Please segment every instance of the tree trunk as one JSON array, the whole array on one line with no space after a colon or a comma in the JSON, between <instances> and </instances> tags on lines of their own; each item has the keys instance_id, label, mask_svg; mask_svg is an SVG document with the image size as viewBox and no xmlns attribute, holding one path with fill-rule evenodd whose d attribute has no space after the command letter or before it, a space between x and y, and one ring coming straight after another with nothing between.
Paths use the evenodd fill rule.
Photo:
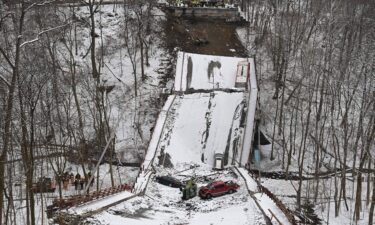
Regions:
<instances>
[{"instance_id":1,"label":"tree trunk","mask_svg":"<svg viewBox=\"0 0 375 225\"><path fill-rule=\"evenodd\" d=\"M373 192L372 197L371 204L369 212L369 223L367 224L372 225L374 224L373 219L374 215L375 201L375 180L374 178L373 185Z\"/></svg>"},{"instance_id":2,"label":"tree trunk","mask_svg":"<svg viewBox=\"0 0 375 225\"><path fill-rule=\"evenodd\" d=\"M16 84L16 80L19 72L20 56L23 29L25 13L24 9L24 5L22 3L22 9L19 21L18 32L15 49L15 57L14 64L9 63L12 68L12 78L10 84L6 102L6 107L5 114L3 144L3 149L0 156L0 161L3 162L7 161L7 156L9 148L11 137L11 125L13 113L13 103ZM5 163L0 163L0 220L0 224L4 223L3 222L2 214L4 207L4 200L5 178Z\"/></svg>"}]
</instances>

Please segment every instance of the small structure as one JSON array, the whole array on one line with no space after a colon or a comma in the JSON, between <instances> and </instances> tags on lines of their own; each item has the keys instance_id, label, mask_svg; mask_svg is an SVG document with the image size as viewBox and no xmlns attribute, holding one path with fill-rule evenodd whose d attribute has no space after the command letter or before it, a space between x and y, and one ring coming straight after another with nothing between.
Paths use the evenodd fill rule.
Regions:
<instances>
[{"instance_id":1,"label":"small structure","mask_svg":"<svg viewBox=\"0 0 375 225\"><path fill-rule=\"evenodd\" d=\"M236 78L235 85L236 88L246 88L249 79L250 63L247 61L242 61L238 63L237 68Z\"/></svg>"},{"instance_id":2,"label":"small structure","mask_svg":"<svg viewBox=\"0 0 375 225\"><path fill-rule=\"evenodd\" d=\"M212 169L218 170L222 170L224 167L223 162L224 164L223 159L223 154L221 153L215 153L214 158L214 168Z\"/></svg>"}]
</instances>

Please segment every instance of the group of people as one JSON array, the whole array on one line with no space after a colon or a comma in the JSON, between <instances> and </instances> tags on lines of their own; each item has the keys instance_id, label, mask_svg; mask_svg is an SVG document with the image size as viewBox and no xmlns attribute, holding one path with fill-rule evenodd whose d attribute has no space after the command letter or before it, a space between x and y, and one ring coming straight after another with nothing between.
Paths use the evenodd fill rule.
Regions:
<instances>
[{"instance_id":1,"label":"group of people","mask_svg":"<svg viewBox=\"0 0 375 225\"><path fill-rule=\"evenodd\" d=\"M75 174L66 172L61 175L57 177L57 181L59 181L63 183L63 188L66 192L68 190L69 186L70 185L74 184L75 190L83 190L83 188L87 185L90 180L92 176L91 172L89 172L85 175L87 176L81 176L80 173L77 172L76 176ZM93 186L94 181L94 177L93 177L90 183L90 186Z\"/></svg>"},{"instance_id":2,"label":"group of people","mask_svg":"<svg viewBox=\"0 0 375 225\"><path fill-rule=\"evenodd\" d=\"M82 190L84 187L84 185L87 185L90 180L92 176L91 172L87 172L89 173L84 177L80 177L82 176L78 173L76 174L74 182L75 188L75 190ZM90 183L90 186L93 186L94 181L94 177L93 177Z\"/></svg>"}]
</instances>

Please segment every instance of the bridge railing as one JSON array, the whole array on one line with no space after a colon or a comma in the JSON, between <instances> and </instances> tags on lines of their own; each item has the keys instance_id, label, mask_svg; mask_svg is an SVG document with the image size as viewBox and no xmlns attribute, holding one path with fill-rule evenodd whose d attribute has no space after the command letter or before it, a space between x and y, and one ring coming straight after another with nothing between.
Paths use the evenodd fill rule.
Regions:
<instances>
[{"instance_id":1,"label":"bridge railing","mask_svg":"<svg viewBox=\"0 0 375 225\"><path fill-rule=\"evenodd\" d=\"M69 197L60 199L56 199L54 200L52 205L49 206L50 209L54 211L62 209L70 208L71 207L76 206L89 202L103 198L123 191L131 191L133 187L127 184L123 184L116 187L107 188L99 191L95 191L91 193L78 195L74 195Z\"/></svg>"},{"instance_id":2,"label":"bridge railing","mask_svg":"<svg viewBox=\"0 0 375 225\"><path fill-rule=\"evenodd\" d=\"M258 184L259 190L267 195L276 205L285 215L290 223L293 225L296 225L297 223L297 222L294 217L294 216L289 208L284 205L280 199L267 188L262 185L256 180ZM258 175L249 170L248 170L250 174L254 177L257 177Z\"/></svg>"}]
</instances>

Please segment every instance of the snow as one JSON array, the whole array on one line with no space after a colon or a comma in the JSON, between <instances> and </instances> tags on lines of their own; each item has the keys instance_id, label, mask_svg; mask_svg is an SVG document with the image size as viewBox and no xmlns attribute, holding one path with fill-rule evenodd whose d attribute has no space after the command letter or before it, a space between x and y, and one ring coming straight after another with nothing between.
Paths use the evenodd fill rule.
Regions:
<instances>
[{"instance_id":1,"label":"snow","mask_svg":"<svg viewBox=\"0 0 375 225\"><path fill-rule=\"evenodd\" d=\"M238 158L240 154L234 155L233 150L234 147L232 142L234 138L241 138L240 119L243 105L243 101L246 96L244 92L234 93L229 93L218 91L210 93L197 93L179 96L171 95L168 99L158 117L154 130L142 167L146 171L151 170L150 165L155 162L155 157L164 154L163 159L159 161L158 165L164 164L166 154L170 155L172 164L176 164L185 162L196 163L204 162L213 165L214 153L222 153L229 148L229 155L234 161L238 162ZM256 85L254 61L251 59L217 56L204 55L181 52L179 52L177 60L175 82L175 91L184 91L189 88L198 89L211 89L215 83L214 88L234 88L235 84L237 66L238 62L246 60L250 61L250 66L252 75L250 79L250 90L256 90ZM252 128L246 129L252 131L256 100L256 93L251 95L250 102L251 105L250 116L246 119ZM142 191L138 188L146 181L144 175L147 173L140 173L136 186L137 191Z\"/></svg>"},{"instance_id":2,"label":"snow","mask_svg":"<svg viewBox=\"0 0 375 225\"><path fill-rule=\"evenodd\" d=\"M146 154L142 167L133 190L133 194L144 194L144 196L137 196L102 213L94 218L100 223L121 224L162 224L179 223L200 224L204 221L211 224L264 224L264 219L255 201L249 194L248 188L255 192L256 188L256 182L248 177L244 180L236 174L227 170L219 172L211 171L214 161L214 154L228 151L229 161L238 162L240 154L235 155L233 140L242 140L243 130L240 126L240 122L245 101L250 105L247 116L247 125L252 133L256 99L256 85L254 61L250 59L192 54L180 52L178 56L176 68L175 91L185 91L192 88L196 90L201 89L209 90L216 89L208 92L174 95L170 95L159 114ZM184 202L181 201L181 191L155 183L152 179L155 173L159 175L174 174L178 179L185 180L191 176L204 177L203 181L198 181L198 186L207 185L207 179L218 180L233 180L240 184L240 189L232 195L226 195L206 201L202 200L197 197ZM239 92L226 92L217 89L234 89L238 62L249 59L252 75L249 85L250 95L246 93L244 89L238 89ZM90 205L78 207L74 212L81 213L100 208L123 197L114 195L113 198L106 199ZM167 157L172 167L164 164Z\"/></svg>"},{"instance_id":3,"label":"snow","mask_svg":"<svg viewBox=\"0 0 375 225\"><path fill-rule=\"evenodd\" d=\"M177 97L171 95L159 115L150 144L147 151L144 163L142 165L145 171L151 170L150 166L153 161L157 151L159 154L162 149L171 156L171 160L173 164L186 162L193 163L200 163L202 158L202 154L204 154L204 161L213 166L213 158L215 153L224 153L227 144L229 132L233 124L233 120L237 121L237 127L240 116L235 116L236 110L243 100L243 93L236 93L214 92L214 94L204 93L198 93ZM139 177L135 186L137 192L143 191L140 189L141 183L147 182L143 173ZM207 115L211 117L207 140L203 134L207 131L206 123ZM174 120L174 124L168 127L164 125L171 119ZM168 116L170 107L177 116ZM210 103L211 108L208 107Z\"/></svg>"},{"instance_id":4,"label":"snow","mask_svg":"<svg viewBox=\"0 0 375 225\"><path fill-rule=\"evenodd\" d=\"M70 208L68 212L76 214L81 214L98 210L109 205L119 201L127 199L131 197L136 196L132 193L127 191L123 191L116 194L111 195L102 199L96 200L86 204L75 207Z\"/></svg>"},{"instance_id":5,"label":"snow","mask_svg":"<svg viewBox=\"0 0 375 225\"><path fill-rule=\"evenodd\" d=\"M167 118L169 110L173 103L175 99L175 95L170 95L172 96L169 96L162 110L159 114L156 124L154 128L154 132L153 132L151 140L148 147L144 161L142 165L142 167L146 170L148 170L151 162L152 162L155 156L156 149L157 149L159 145L159 141L164 128L165 122Z\"/></svg>"},{"instance_id":6,"label":"snow","mask_svg":"<svg viewBox=\"0 0 375 225\"><path fill-rule=\"evenodd\" d=\"M152 116L159 108L150 108L150 100L156 99L160 92L158 85L160 80L156 71L159 67L166 51L159 47L160 38L154 38L153 43L149 46L150 66L145 67L145 72L147 76L147 82L138 83L139 95L135 98L133 89L134 82L131 65L123 40L120 36L123 31L123 17L125 12L122 6L106 5L100 5L95 14L96 26L96 33L100 34L102 28L103 38L96 38L99 53L103 44L103 67L100 68L103 85L115 85L114 89L105 97L106 101L105 106L108 110L108 114L110 126L116 134L116 153L127 151L125 158L127 162L137 162L145 150L137 147L140 138L135 131L134 121L140 117L144 143L148 143L150 137L148 132L156 118ZM86 23L76 22L77 28L77 55L74 53L74 62L77 66L77 90L83 116L85 138L90 141L95 137L93 128L92 113L92 89L95 83L90 76L90 57L84 57L90 46L90 30ZM45 207L51 204L53 199L58 197L58 187L55 193L44 193L35 195L36 224L46 224L46 219ZM59 60L62 71L69 71L69 56L68 47L74 48L74 43L71 47L68 41L73 39L73 32L67 32L61 40L67 40L68 46L59 41L56 42L56 56ZM113 171L115 186L125 183L132 184L137 176L139 169L119 166L113 166ZM26 224L26 201L22 200L25 192L24 185L14 187L15 207L17 211L17 224ZM125 198L130 192L125 192L78 208L76 213L83 213ZM76 109L72 105L71 87L68 87L64 96L67 103L67 107L71 107L67 124L74 129L78 126ZM48 162L44 160L36 161L35 179L41 176L54 177L54 172ZM100 165L99 189L109 188L111 182L108 164ZM65 165L65 159L52 158L50 163L55 165L59 162L60 167L64 167L64 171L83 174L81 165L75 165L68 162ZM75 12L78 20L85 21L89 16L89 11L87 7L75 7ZM161 29L158 21L163 19L163 13L155 7L154 12L158 15L153 26L153 30ZM71 186L61 192L64 197L82 193ZM61 7L57 16L71 17L71 8ZM17 173L17 183L24 184L23 167ZM93 165L85 164L86 169ZM66 84L62 84L60 88L65 88ZM59 74L59 77L65 77L66 75ZM141 65L138 59L137 66ZM56 137L61 136L56 133Z\"/></svg>"},{"instance_id":7,"label":"snow","mask_svg":"<svg viewBox=\"0 0 375 225\"><path fill-rule=\"evenodd\" d=\"M250 152L253 135L254 120L255 116L257 100L257 83L255 71L255 63L253 58L241 58L217 56L213 56L179 52L176 66L175 91L185 91L190 88L199 89L235 88L236 73L237 69L237 64L242 61L248 61L250 64L250 74L248 87L249 91L248 102L248 112L246 120L246 126L240 159L240 164L245 165L248 161L248 157ZM199 147L198 145L194 146L190 145L194 150ZM181 146L173 146L177 148ZM215 118L211 121L216 121ZM233 114L226 114L229 116Z\"/></svg>"},{"instance_id":8,"label":"snow","mask_svg":"<svg viewBox=\"0 0 375 225\"><path fill-rule=\"evenodd\" d=\"M248 61L250 64L249 95L242 93L232 93L214 92L214 94L199 93L181 96L176 103L176 116L173 127L164 132L163 140L158 151L162 150L168 153L171 157L173 162L182 162L187 159L195 163L203 161L213 165L213 155L216 153L223 153L229 143L231 152L233 148L231 144L234 137L242 135L238 122L238 115L236 116L238 109L244 98L248 98L248 111L246 121L246 127L243 142L243 149L240 154L241 164L246 165L251 146L257 98L257 85L255 73L255 66L253 58L241 58L207 55L179 52L177 58L175 83L174 87L175 91L185 91L189 89L202 89L206 90L222 88L234 88L236 79L237 64L242 61ZM238 155L232 155L230 156L238 162L239 160ZM231 128L235 135L228 137Z\"/></svg>"},{"instance_id":9,"label":"snow","mask_svg":"<svg viewBox=\"0 0 375 225\"><path fill-rule=\"evenodd\" d=\"M199 166L191 170L187 170L182 173L174 169L167 172L173 173L180 179L188 179L189 175L205 176L206 178L197 181L198 187L208 184L206 179L223 180L232 180L240 185L240 189L236 192L207 200L200 199L198 196L186 201L181 200L182 193L179 189L170 187L157 183L151 179L144 196L139 196L131 199L95 216L95 222L106 224L110 223L111 225L130 224L134 225L141 224L196 224L194 225L205 224L229 225L236 224L240 225L255 224L265 224L262 214L253 200L249 195L243 180L230 170L226 170L219 172L212 171L210 167L204 163ZM181 165L180 169L189 168L187 164ZM162 171L166 169L158 168Z\"/></svg>"},{"instance_id":10,"label":"snow","mask_svg":"<svg viewBox=\"0 0 375 225\"><path fill-rule=\"evenodd\" d=\"M213 167L215 153L224 153L228 151L229 161L238 162L241 154L234 154L233 140L238 137L241 141L242 129L239 125L244 101L248 95L244 92L230 93L219 91L214 91L210 93L196 93L177 96L170 95L158 117L150 143L142 166L143 170L139 175L134 189L136 193L142 192L147 184L152 164L165 166L165 161L167 154L170 158L170 162L175 166L183 163L198 164L203 162ZM254 116L255 112L257 87L255 75L254 59L203 55L179 52L176 66L175 91L183 91L189 88L200 89L212 89L211 83L215 80L216 88L234 88L237 66L238 62L246 60L250 62L251 73L249 87L251 91L249 100L250 108L247 118L247 125L252 127L246 128L246 132L252 134ZM159 157L159 161L155 162L155 157ZM191 61L191 65L189 66L187 61ZM214 66L210 66L214 61Z\"/></svg>"},{"instance_id":11,"label":"snow","mask_svg":"<svg viewBox=\"0 0 375 225\"><path fill-rule=\"evenodd\" d=\"M251 177L246 169L241 167L236 167L237 170L245 180L247 187L250 192L256 192L258 189L258 185L256 181Z\"/></svg>"},{"instance_id":12,"label":"snow","mask_svg":"<svg viewBox=\"0 0 375 225\"><path fill-rule=\"evenodd\" d=\"M146 171L142 171L139 175L136 182L134 186L133 192L137 194L141 193L142 192L146 189L148 183L151 175L152 175L152 171L150 170Z\"/></svg>"},{"instance_id":13,"label":"snow","mask_svg":"<svg viewBox=\"0 0 375 225\"><path fill-rule=\"evenodd\" d=\"M241 175L244 179L247 187L249 191L252 195L255 201L257 201L259 205L262 209L265 214L270 218L272 218L274 214L281 223L285 225L290 223L286 216L270 198L266 195L262 193L255 193L258 192L258 185L256 181L249 175L248 171L244 168L239 167L241 168L236 167L236 169ZM272 216L271 212L268 210L271 210L273 214Z\"/></svg>"},{"instance_id":14,"label":"snow","mask_svg":"<svg viewBox=\"0 0 375 225\"><path fill-rule=\"evenodd\" d=\"M176 75L174 89L176 91L185 91L190 88L197 89L203 89L207 90L221 88L235 88L235 83L237 67L238 62L245 61L249 60L246 58L241 58L220 56L208 55L195 54L191 53L179 52L177 61L176 70ZM189 77L191 77L191 82L189 82ZM188 68L191 66L191 69ZM189 60L191 63L190 65Z\"/></svg>"},{"instance_id":15,"label":"snow","mask_svg":"<svg viewBox=\"0 0 375 225\"><path fill-rule=\"evenodd\" d=\"M142 170L140 172L134 185L134 190L136 193L140 193L146 188L147 184L148 181L151 174L151 169L153 168L150 168L155 157L156 152L160 142L162 132L163 132L168 114L171 107L175 99L175 95L170 95L172 96L169 96L162 110L159 114L150 143L149 144L144 161L141 166Z\"/></svg>"},{"instance_id":16,"label":"snow","mask_svg":"<svg viewBox=\"0 0 375 225\"><path fill-rule=\"evenodd\" d=\"M163 148L171 157L172 164L185 162L198 163L202 162L202 153L204 156L204 162L213 165L214 153L224 153L226 148L229 134L231 128L234 120L236 121L241 118L234 116L237 108L241 103L243 99L243 93L236 93L214 92L213 94L207 93L198 93L186 95L177 98L173 107L175 108L177 117L174 120L173 126L168 128L172 130L171 134L167 129L163 134L159 150ZM209 127L206 126L209 120Z\"/></svg>"},{"instance_id":17,"label":"snow","mask_svg":"<svg viewBox=\"0 0 375 225\"><path fill-rule=\"evenodd\" d=\"M194 216L189 223L191 225L201 225L203 220L207 224L229 225L238 224L246 225L249 224L259 224L259 221L255 220L254 216L251 210L249 213L249 208L253 208L257 207L252 204L240 204L242 205L235 206L228 208L222 208L217 211L194 215Z\"/></svg>"},{"instance_id":18,"label":"snow","mask_svg":"<svg viewBox=\"0 0 375 225\"><path fill-rule=\"evenodd\" d=\"M266 195L262 193L257 193L254 195L260 205L261 206L268 217L271 218L275 215L278 220L284 225L291 224L285 215L270 198ZM273 215L271 213L272 211ZM272 219L270 220L273 221Z\"/></svg>"},{"instance_id":19,"label":"snow","mask_svg":"<svg viewBox=\"0 0 375 225\"><path fill-rule=\"evenodd\" d=\"M59 187L57 184L55 193L39 193L34 195L35 200L36 221L37 224L46 224L47 218L46 219L45 206L52 204L53 199L57 198L59 194ZM131 184L138 171L138 168L122 167L118 167L114 166L114 177L115 185L124 184ZM109 166L110 165L106 164L101 165L99 170L101 179L99 185L100 189L102 189L110 187L110 182ZM25 201L20 202L16 200L15 205L17 209L18 224L26 224L26 212ZM44 164L37 168L37 174L43 174L43 176L49 177L53 178L54 173L52 169L50 164ZM73 195L77 195L83 192L80 190L75 190L74 184L69 185L67 190L62 190L63 197L67 197ZM78 171L81 175L83 174L81 166L73 164L67 162L65 171L74 173L74 176ZM84 211L77 211L77 213L82 213L85 211L91 210L89 208L95 209L108 203L109 202L102 199L100 205L92 206L86 205L82 205ZM22 198L22 194L21 191L25 193L24 187L19 186L15 186L13 190L16 198ZM36 160L36 164L40 164L41 160ZM110 201L118 201L116 197ZM124 196L119 195L120 199ZM127 174L127 176L122 176L123 174ZM95 189L95 187L91 189ZM95 183L96 186L96 180Z\"/></svg>"},{"instance_id":20,"label":"snow","mask_svg":"<svg viewBox=\"0 0 375 225\"><path fill-rule=\"evenodd\" d=\"M241 165L246 165L250 153L253 136L255 115L257 103L257 95L258 91L257 86L255 70L255 63L253 58L250 59L250 69L249 88L250 92L249 90L248 106L248 110L246 120L246 126L245 130L243 146L242 153L240 161Z\"/></svg>"}]
</instances>

